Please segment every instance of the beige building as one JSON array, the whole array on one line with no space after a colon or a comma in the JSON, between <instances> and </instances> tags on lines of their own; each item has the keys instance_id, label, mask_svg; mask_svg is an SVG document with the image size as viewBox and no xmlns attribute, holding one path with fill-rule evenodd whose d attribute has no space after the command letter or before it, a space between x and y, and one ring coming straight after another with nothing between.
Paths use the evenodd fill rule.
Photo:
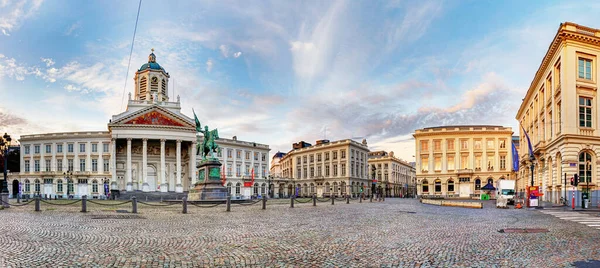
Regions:
<instances>
[{"instance_id":1,"label":"beige building","mask_svg":"<svg viewBox=\"0 0 600 268\"><path fill-rule=\"evenodd\" d=\"M303 142L295 143L292 150L280 158L277 162L281 171L279 177L273 177L276 196L281 197L291 196L297 192L299 196L308 196L315 194L320 197L325 197L333 195L340 196L347 194L359 195L361 186L366 193L370 192L369 185L368 155L369 151L366 140L361 143L349 139L336 141L320 140L314 145Z\"/></svg>"},{"instance_id":2,"label":"beige building","mask_svg":"<svg viewBox=\"0 0 600 268\"><path fill-rule=\"evenodd\" d=\"M394 152L375 151L369 153L369 158L368 162L371 172L375 169L375 174L378 186L382 188L388 197L399 197L414 196L416 188L416 175L415 168L409 163L394 156Z\"/></svg>"},{"instance_id":3,"label":"beige building","mask_svg":"<svg viewBox=\"0 0 600 268\"><path fill-rule=\"evenodd\" d=\"M559 202L561 196L565 196L565 190L570 190L570 179L575 174L579 175L579 191L587 189L588 185L590 190L596 190L599 169L598 158L600 151L600 111L597 93L600 74L598 67L598 58L600 54L600 30L566 22L561 24L540 65L515 117L530 137L535 157L533 175L534 185L540 186L544 193L543 199L547 201ZM526 138L521 128L520 140L521 146L519 153L521 162L519 176L531 186L531 165ZM566 189L564 185L565 174L569 181Z\"/></svg>"},{"instance_id":4,"label":"beige building","mask_svg":"<svg viewBox=\"0 0 600 268\"><path fill-rule=\"evenodd\" d=\"M475 197L484 192L480 188L491 182L495 187L498 180L511 178L512 166L511 138L513 132L510 127L478 125L470 126L445 126L420 129L415 131L416 154L417 194L421 196L433 195L451 197Z\"/></svg>"}]
</instances>

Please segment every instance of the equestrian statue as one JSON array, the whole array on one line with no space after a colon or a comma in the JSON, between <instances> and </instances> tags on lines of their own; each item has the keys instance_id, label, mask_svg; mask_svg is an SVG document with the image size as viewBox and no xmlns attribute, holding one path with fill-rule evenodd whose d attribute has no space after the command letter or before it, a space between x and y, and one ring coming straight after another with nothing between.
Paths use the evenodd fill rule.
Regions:
<instances>
[{"instance_id":1,"label":"equestrian statue","mask_svg":"<svg viewBox=\"0 0 600 268\"><path fill-rule=\"evenodd\" d=\"M202 154L203 160L207 160L207 156L210 154L212 159L216 159L214 153L216 152L220 152L220 148L215 141L219 139L218 130L216 129L210 131L207 125L202 130L201 124L193 110L196 126L196 131L204 135L202 142L199 141L200 137L198 135L197 150L197 155Z\"/></svg>"}]
</instances>

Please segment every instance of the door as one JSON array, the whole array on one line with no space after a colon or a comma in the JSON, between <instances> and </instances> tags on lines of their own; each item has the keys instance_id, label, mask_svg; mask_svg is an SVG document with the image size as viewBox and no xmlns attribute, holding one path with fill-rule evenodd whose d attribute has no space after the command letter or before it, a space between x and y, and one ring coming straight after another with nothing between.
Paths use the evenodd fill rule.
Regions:
<instances>
[{"instance_id":1,"label":"door","mask_svg":"<svg viewBox=\"0 0 600 268\"><path fill-rule=\"evenodd\" d=\"M88 195L88 184L86 183L80 183L78 186L78 193L79 197L81 197L85 195Z\"/></svg>"},{"instance_id":2,"label":"door","mask_svg":"<svg viewBox=\"0 0 600 268\"><path fill-rule=\"evenodd\" d=\"M470 184L461 184L460 187L460 194L459 192L460 197L469 197L470 195Z\"/></svg>"},{"instance_id":3,"label":"door","mask_svg":"<svg viewBox=\"0 0 600 268\"><path fill-rule=\"evenodd\" d=\"M147 168L147 180L149 187L150 191L158 191L157 186L157 175L156 170L153 165L148 165Z\"/></svg>"},{"instance_id":4,"label":"door","mask_svg":"<svg viewBox=\"0 0 600 268\"><path fill-rule=\"evenodd\" d=\"M19 182L17 180L13 180L12 185L12 194L13 198L17 198L17 196L19 193Z\"/></svg>"}]
</instances>

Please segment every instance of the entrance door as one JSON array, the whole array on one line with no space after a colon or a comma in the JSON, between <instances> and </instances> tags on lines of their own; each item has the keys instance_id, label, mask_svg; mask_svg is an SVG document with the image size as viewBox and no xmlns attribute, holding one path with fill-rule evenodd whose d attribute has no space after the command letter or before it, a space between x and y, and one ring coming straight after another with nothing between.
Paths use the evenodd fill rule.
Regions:
<instances>
[{"instance_id":1,"label":"entrance door","mask_svg":"<svg viewBox=\"0 0 600 268\"><path fill-rule=\"evenodd\" d=\"M81 197L85 195L88 195L88 184L86 183L80 183L78 186L78 193L79 197Z\"/></svg>"},{"instance_id":2,"label":"entrance door","mask_svg":"<svg viewBox=\"0 0 600 268\"><path fill-rule=\"evenodd\" d=\"M19 193L19 182L17 180L13 180L12 185L12 196L13 198L17 198L17 196Z\"/></svg>"},{"instance_id":3,"label":"entrance door","mask_svg":"<svg viewBox=\"0 0 600 268\"><path fill-rule=\"evenodd\" d=\"M461 184L460 187L460 194L459 192L460 197L469 197L470 195L470 185L468 184Z\"/></svg>"},{"instance_id":4,"label":"entrance door","mask_svg":"<svg viewBox=\"0 0 600 268\"><path fill-rule=\"evenodd\" d=\"M150 191L157 191L157 175L156 170L153 165L148 165L147 168L147 183L148 181Z\"/></svg>"},{"instance_id":5,"label":"entrance door","mask_svg":"<svg viewBox=\"0 0 600 268\"><path fill-rule=\"evenodd\" d=\"M43 192L43 194L48 195L48 197L52 196L54 194L53 191L53 180L51 179L44 179Z\"/></svg>"}]
</instances>

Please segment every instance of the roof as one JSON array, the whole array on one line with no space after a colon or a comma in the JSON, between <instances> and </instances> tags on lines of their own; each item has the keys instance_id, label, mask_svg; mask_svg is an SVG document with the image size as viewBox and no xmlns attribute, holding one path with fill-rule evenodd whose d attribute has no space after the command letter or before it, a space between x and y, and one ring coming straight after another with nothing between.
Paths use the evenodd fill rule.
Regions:
<instances>
[{"instance_id":1,"label":"roof","mask_svg":"<svg viewBox=\"0 0 600 268\"><path fill-rule=\"evenodd\" d=\"M458 128L463 127L500 127L502 128L504 126L494 125L446 125L444 126L427 127L422 129L427 129L444 128L448 128L453 127L451 128L460 127Z\"/></svg>"},{"instance_id":2,"label":"roof","mask_svg":"<svg viewBox=\"0 0 600 268\"><path fill-rule=\"evenodd\" d=\"M165 71L158 63L154 62L150 62L142 65L138 71L142 71L147 69L156 70L160 70Z\"/></svg>"}]
</instances>

